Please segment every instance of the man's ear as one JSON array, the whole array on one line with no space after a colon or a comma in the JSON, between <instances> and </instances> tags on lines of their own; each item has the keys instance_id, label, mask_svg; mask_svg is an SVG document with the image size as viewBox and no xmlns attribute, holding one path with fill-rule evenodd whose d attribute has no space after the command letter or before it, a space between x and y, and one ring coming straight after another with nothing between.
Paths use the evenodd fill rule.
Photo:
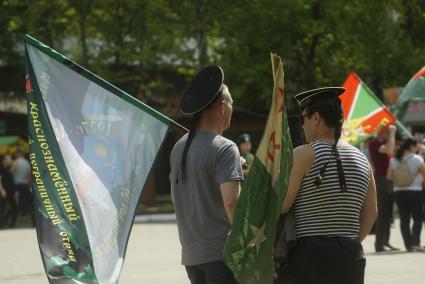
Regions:
<instances>
[{"instance_id":1,"label":"man's ear","mask_svg":"<svg viewBox=\"0 0 425 284\"><path fill-rule=\"evenodd\" d=\"M217 105L218 105L219 110L222 115L224 115L225 111L225 108L224 101L219 101Z\"/></svg>"},{"instance_id":2,"label":"man's ear","mask_svg":"<svg viewBox=\"0 0 425 284\"><path fill-rule=\"evenodd\" d=\"M314 120L316 125L318 125L320 122L321 118L318 112L316 112L312 115L314 115Z\"/></svg>"}]
</instances>

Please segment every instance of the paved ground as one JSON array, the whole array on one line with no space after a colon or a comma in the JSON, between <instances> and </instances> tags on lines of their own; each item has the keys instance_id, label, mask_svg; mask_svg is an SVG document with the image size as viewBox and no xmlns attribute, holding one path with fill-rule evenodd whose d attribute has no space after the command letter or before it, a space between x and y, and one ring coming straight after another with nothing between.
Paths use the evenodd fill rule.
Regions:
<instances>
[{"instance_id":1,"label":"paved ground","mask_svg":"<svg viewBox=\"0 0 425 284\"><path fill-rule=\"evenodd\" d=\"M188 283L184 269L179 263L180 257L180 248L175 223L163 223L151 224L136 224L133 229L122 274L120 283L173 284ZM27 283L36 284L47 283L47 279L44 273L36 239L35 229L17 229L0 231L0 284L20 284ZM374 235L371 235L364 242L364 246L367 257L366 284L416 284L425 283L425 253L410 253L402 252L395 254L376 254L373 249ZM391 243L395 246L402 248L402 240L398 227L393 227L392 232ZM422 243L425 244L425 233L422 233Z\"/></svg>"}]
</instances>

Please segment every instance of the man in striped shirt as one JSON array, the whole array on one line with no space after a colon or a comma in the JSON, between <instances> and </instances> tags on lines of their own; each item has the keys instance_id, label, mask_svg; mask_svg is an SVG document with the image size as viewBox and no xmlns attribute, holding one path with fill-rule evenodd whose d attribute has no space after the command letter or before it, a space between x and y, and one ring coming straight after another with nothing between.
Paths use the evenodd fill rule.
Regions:
<instances>
[{"instance_id":1,"label":"man in striped shirt","mask_svg":"<svg viewBox=\"0 0 425 284\"><path fill-rule=\"evenodd\" d=\"M341 130L343 122L343 112L339 96L344 92L345 88L333 87L327 87L304 92L295 96L301 113L301 119L308 144L300 146L294 149L293 165L289 179L288 190L282 206L282 213L287 213L292 206L295 214L296 245L294 251L289 257L289 262L291 283L312 283L317 284L332 283L359 284L364 282L365 259L361 242L370 231L377 215L376 192L372 170L365 156L356 148L340 140Z\"/></svg>"}]
</instances>

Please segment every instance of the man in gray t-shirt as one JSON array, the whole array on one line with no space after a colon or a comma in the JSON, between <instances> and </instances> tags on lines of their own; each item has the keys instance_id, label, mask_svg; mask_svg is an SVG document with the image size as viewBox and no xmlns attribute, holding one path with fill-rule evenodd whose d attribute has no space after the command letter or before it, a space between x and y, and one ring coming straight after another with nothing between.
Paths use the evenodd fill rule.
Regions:
<instances>
[{"instance_id":1,"label":"man in gray t-shirt","mask_svg":"<svg viewBox=\"0 0 425 284\"><path fill-rule=\"evenodd\" d=\"M171 171L170 176L172 198L174 202L180 241L182 246L182 263L186 268L191 283L236 283L232 273L224 263L223 250L233 217L233 212L240 192L240 183L243 179L243 175L238 148L234 143L221 135L223 131L229 127L232 111L232 99L227 86L223 84L223 71L217 66L209 66L202 70L194 79L183 95L181 104L182 112L188 114L194 114L192 126L189 133L185 135L177 142L172 151L170 158Z\"/></svg>"}]
</instances>

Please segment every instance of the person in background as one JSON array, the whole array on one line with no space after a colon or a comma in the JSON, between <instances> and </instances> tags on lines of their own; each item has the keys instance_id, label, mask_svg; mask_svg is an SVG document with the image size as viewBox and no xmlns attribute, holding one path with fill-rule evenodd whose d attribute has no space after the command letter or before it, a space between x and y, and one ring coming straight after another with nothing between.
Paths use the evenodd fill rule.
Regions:
<instances>
[{"instance_id":1,"label":"person in background","mask_svg":"<svg viewBox=\"0 0 425 284\"><path fill-rule=\"evenodd\" d=\"M366 157L356 148L340 139L343 122L343 111L339 97L346 89L339 87L327 87L304 92L295 96L299 105L301 120L308 144L295 148L293 154L293 165L290 173L287 193L282 204L282 213L286 214L293 206L295 217L296 244L294 250L289 256L290 283L297 284L311 283L320 284L336 283L353 284L364 284L364 272L366 263L361 243L370 231L377 215L377 210L375 184L371 167Z\"/></svg>"},{"instance_id":2,"label":"person in background","mask_svg":"<svg viewBox=\"0 0 425 284\"><path fill-rule=\"evenodd\" d=\"M15 196L15 191L13 177L10 171L10 168L12 164L12 160L10 155L0 155L0 172L1 184L6 193L6 197L4 200L4 205L3 210L0 214L5 213L4 215L3 221L0 225L6 226L7 225L12 228L16 226L16 222L18 214L18 208ZM9 207L7 211L5 211L5 206Z\"/></svg>"},{"instance_id":3,"label":"person in background","mask_svg":"<svg viewBox=\"0 0 425 284\"><path fill-rule=\"evenodd\" d=\"M210 283L231 284L236 283L233 274L224 262L224 246L229 232L240 190L240 182L244 179L240 159L240 155L236 144L222 136L222 132L230 126L233 102L229 89L223 82L224 75L222 69L217 66L208 66L197 75L183 93L181 101L181 109L183 113L193 115L189 133L183 136L175 145L170 156L170 163L171 169L170 176L172 200L174 204L180 242L182 247L181 263L185 266L188 277L192 284L205 284Z\"/></svg>"},{"instance_id":4,"label":"person in background","mask_svg":"<svg viewBox=\"0 0 425 284\"><path fill-rule=\"evenodd\" d=\"M425 160L425 139L424 139L420 142L422 143L418 143L419 147L419 151L418 151L420 156ZM422 184L423 191L422 192L422 199L423 207L425 210L425 178L424 181ZM424 209L423 211L423 218L425 224L425 211ZM425 246L424 247L425 249Z\"/></svg>"},{"instance_id":5,"label":"person in background","mask_svg":"<svg viewBox=\"0 0 425 284\"><path fill-rule=\"evenodd\" d=\"M13 174L15 189L18 194L19 198L19 210L22 215L30 215L33 225L35 225L35 214L33 204L33 199L32 195L30 182L31 178L31 167L29 161L25 157L25 155L22 149L18 149L15 153L15 159L11 168L11 173Z\"/></svg>"},{"instance_id":6,"label":"person in background","mask_svg":"<svg viewBox=\"0 0 425 284\"><path fill-rule=\"evenodd\" d=\"M245 177L247 176L254 160L254 156L251 152L252 148L251 139L250 135L247 133L243 133L238 137L237 141L238 147L242 160L241 162L243 170L244 176Z\"/></svg>"},{"instance_id":7,"label":"person in background","mask_svg":"<svg viewBox=\"0 0 425 284\"><path fill-rule=\"evenodd\" d=\"M418 153L421 157L425 159L425 139L423 139L420 144L418 141Z\"/></svg>"},{"instance_id":8,"label":"person in background","mask_svg":"<svg viewBox=\"0 0 425 284\"><path fill-rule=\"evenodd\" d=\"M420 236L422 228L423 215L422 192L422 185L425 175L425 167L424 160L421 156L417 154L419 144L417 140L408 137L398 149L395 155L390 162L390 168L387 178L394 181L394 192L396 203L399 209L400 219L400 227L405 247L409 251L425 251L420 245ZM413 224L412 231L410 228L410 222L412 216ZM404 164L406 168L400 168Z\"/></svg>"},{"instance_id":9,"label":"person in background","mask_svg":"<svg viewBox=\"0 0 425 284\"><path fill-rule=\"evenodd\" d=\"M4 219L4 213L5 205L6 203L7 193L3 185L2 180L3 177L0 172L0 229L4 228L3 227ZM2 157L0 155L0 161Z\"/></svg>"},{"instance_id":10,"label":"person in background","mask_svg":"<svg viewBox=\"0 0 425 284\"><path fill-rule=\"evenodd\" d=\"M375 252L381 252L389 249L392 250L400 250L389 244L390 234L390 226L392 217L393 205L393 186L391 181L387 179L387 173L389 166L389 162L394 151L395 145L396 126L390 124L388 127L384 127L378 132L376 136L370 140L368 147L373 166L377 192L378 210L378 215L375 226Z\"/></svg>"}]
</instances>

